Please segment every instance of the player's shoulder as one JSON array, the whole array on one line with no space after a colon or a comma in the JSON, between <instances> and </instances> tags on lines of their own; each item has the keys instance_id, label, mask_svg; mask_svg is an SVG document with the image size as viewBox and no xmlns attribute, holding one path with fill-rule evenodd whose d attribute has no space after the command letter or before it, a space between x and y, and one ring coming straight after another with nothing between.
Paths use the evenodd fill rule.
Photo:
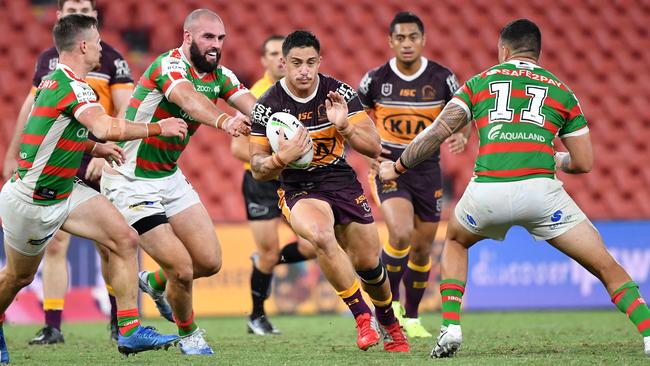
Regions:
<instances>
[{"instance_id":1,"label":"player's shoulder","mask_svg":"<svg viewBox=\"0 0 650 366\"><path fill-rule=\"evenodd\" d=\"M438 62L427 58L427 65L425 70L430 73L440 75L447 77L454 74L452 70L448 67L439 63Z\"/></svg>"},{"instance_id":2,"label":"player's shoulder","mask_svg":"<svg viewBox=\"0 0 650 366\"><path fill-rule=\"evenodd\" d=\"M371 80L371 81L384 79L390 75L391 71L391 67L389 61L385 62L385 63L375 67L369 70L364 76L364 78L367 78Z\"/></svg>"},{"instance_id":3,"label":"player's shoulder","mask_svg":"<svg viewBox=\"0 0 650 366\"><path fill-rule=\"evenodd\" d=\"M269 87L261 94L257 100L257 104L262 104L268 106L275 106L281 104L282 100L286 98L287 94L281 85L281 81L277 81Z\"/></svg>"},{"instance_id":4,"label":"player's shoulder","mask_svg":"<svg viewBox=\"0 0 650 366\"><path fill-rule=\"evenodd\" d=\"M39 55L37 59L39 64L49 64L51 59L52 60L58 60L59 55L55 47L51 47L47 49L46 49L42 52Z\"/></svg>"},{"instance_id":5,"label":"player's shoulder","mask_svg":"<svg viewBox=\"0 0 650 366\"><path fill-rule=\"evenodd\" d=\"M344 99L348 102L358 96L355 89L347 83L337 79L329 75L319 73L320 81L319 87L323 92L323 97L325 97L329 91L333 91L337 92L344 97Z\"/></svg>"}]
</instances>

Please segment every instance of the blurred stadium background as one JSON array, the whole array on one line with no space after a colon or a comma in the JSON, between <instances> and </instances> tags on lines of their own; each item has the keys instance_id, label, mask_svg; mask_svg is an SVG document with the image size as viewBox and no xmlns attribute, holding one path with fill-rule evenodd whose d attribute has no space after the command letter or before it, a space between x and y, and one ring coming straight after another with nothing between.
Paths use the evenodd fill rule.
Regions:
<instances>
[{"instance_id":1,"label":"blurred stadium background","mask_svg":"<svg viewBox=\"0 0 650 366\"><path fill-rule=\"evenodd\" d=\"M579 98L590 124L596 160L595 168L588 176L559 175L569 193L595 222L618 259L648 293L650 262L650 169L646 166L650 153L650 55L649 46L650 2L646 0L521 1L511 0L435 1L425 0L308 0L290 1L272 0L201 1L155 0L98 0L102 38L126 56L136 81L155 56L180 44L184 17L194 8L207 7L217 12L224 20L227 36L221 63L232 69L248 87L263 74L258 51L266 36L302 28L312 30L321 40L323 61L321 70L357 87L363 73L393 57L387 43L388 24L396 12L409 9L423 18L427 40L424 55L452 69L461 82L496 63L496 45L499 28L517 17L529 17L541 27L543 35L542 64L572 88ZM196 310L199 315L244 315L249 308L250 255L254 247L246 225L241 186L243 166L230 153L228 136L204 127L192 140L180 165L199 193L215 224L224 249L224 268L219 275L197 282L195 296ZM589 307L610 307L609 299L593 277L545 245L532 245L521 230L513 231L507 244L481 245L472 252L470 280L465 305L470 309ZM21 104L29 89L37 55L52 44L51 29L55 21L56 2L45 0L0 0L0 159L5 152ZM277 312L331 312L343 308L329 286L321 279L316 265L279 268L271 309ZM101 319L102 285L93 247L76 239L69 252L72 287L64 317L68 320ZM443 168L447 182L447 211L453 206L470 178L478 143L473 135L468 152L456 158L443 151ZM8 313L10 322L41 322L39 280L35 281ZM349 159L365 185L366 163L353 153ZM435 309L437 289L431 289L423 306L429 310ZM155 309L145 300L145 314L155 315ZM145 258L144 267L154 268L152 263ZM282 234L287 240L290 235L286 229Z\"/></svg>"}]
</instances>

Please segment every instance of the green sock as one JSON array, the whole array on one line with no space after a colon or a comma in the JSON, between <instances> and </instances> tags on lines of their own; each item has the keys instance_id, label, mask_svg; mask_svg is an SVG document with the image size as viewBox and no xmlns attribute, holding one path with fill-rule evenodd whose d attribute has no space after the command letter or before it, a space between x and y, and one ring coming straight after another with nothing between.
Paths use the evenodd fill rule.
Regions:
<instances>
[{"instance_id":1,"label":"green sock","mask_svg":"<svg viewBox=\"0 0 650 366\"><path fill-rule=\"evenodd\" d=\"M130 309L126 310L121 310L117 311L117 319L118 323L119 331L121 335L127 337L131 335L136 331L140 324L139 317L139 313L137 309Z\"/></svg>"},{"instance_id":2,"label":"green sock","mask_svg":"<svg viewBox=\"0 0 650 366\"><path fill-rule=\"evenodd\" d=\"M154 290L161 291L161 292L165 290L166 285L167 281L164 273L162 269L158 269L160 270L153 272L149 272L147 276L147 280L149 284Z\"/></svg>"},{"instance_id":3,"label":"green sock","mask_svg":"<svg viewBox=\"0 0 650 366\"><path fill-rule=\"evenodd\" d=\"M188 320L184 321L180 321L176 319L175 318L175 322L178 328L178 334L182 337L190 334L194 332L198 327L195 322L194 319L194 312L192 312L191 316Z\"/></svg>"},{"instance_id":4,"label":"green sock","mask_svg":"<svg viewBox=\"0 0 650 366\"><path fill-rule=\"evenodd\" d=\"M441 280L440 289L442 304L442 325L446 327L452 324L460 325L460 315L462 298L465 288L465 283L461 281L450 279Z\"/></svg>"},{"instance_id":5,"label":"green sock","mask_svg":"<svg viewBox=\"0 0 650 366\"><path fill-rule=\"evenodd\" d=\"M638 286L635 282L631 281L624 284L612 294L612 301L622 313L626 313L629 318L637 328L638 331L645 337L650 336L650 311L644 299L641 297Z\"/></svg>"}]
</instances>

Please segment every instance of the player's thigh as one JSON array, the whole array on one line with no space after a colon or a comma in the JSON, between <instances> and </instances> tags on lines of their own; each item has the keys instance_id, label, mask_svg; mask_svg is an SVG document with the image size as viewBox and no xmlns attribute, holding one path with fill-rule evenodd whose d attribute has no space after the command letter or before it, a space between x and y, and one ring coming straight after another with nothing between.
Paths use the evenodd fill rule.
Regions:
<instances>
[{"instance_id":1,"label":"player's thigh","mask_svg":"<svg viewBox=\"0 0 650 366\"><path fill-rule=\"evenodd\" d=\"M445 246L452 245L459 245L464 248L468 249L476 243L489 237L478 235L473 232L468 230L465 226L461 224L456 216L452 215L449 220L447 225L447 229L445 241Z\"/></svg>"},{"instance_id":2,"label":"player's thigh","mask_svg":"<svg viewBox=\"0 0 650 366\"><path fill-rule=\"evenodd\" d=\"M597 230L588 219L584 219L580 223L557 237L547 240L547 242L580 264L592 273L596 275L602 271L602 269L616 264L615 260L608 251L605 246L600 235Z\"/></svg>"},{"instance_id":3,"label":"player's thigh","mask_svg":"<svg viewBox=\"0 0 650 366\"><path fill-rule=\"evenodd\" d=\"M400 245L400 249L406 248L409 244L414 227L414 208L412 202L408 199L404 197L391 197L383 200L382 202L381 209L390 237L394 243Z\"/></svg>"},{"instance_id":4,"label":"player's thigh","mask_svg":"<svg viewBox=\"0 0 650 366\"><path fill-rule=\"evenodd\" d=\"M6 240L4 246L6 259L5 270L20 282L20 286L25 286L31 283L38 269L40 263L43 257L43 251L35 255L26 255L21 253L8 244Z\"/></svg>"},{"instance_id":5,"label":"player's thigh","mask_svg":"<svg viewBox=\"0 0 650 366\"><path fill-rule=\"evenodd\" d=\"M278 226L280 222L281 218L273 218L275 219L259 220L253 220L249 221L249 226L253 236L253 238L258 250L263 252L278 251L279 247L279 243Z\"/></svg>"},{"instance_id":6,"label":"player's thigh","mask_svg":"<svg viewBox=\"0 0 650 366\"><path fill-rule=\"evenodd\" d=\"M120 212L103 196L96 195L72 209L64 223L62 229L73 235L92 240L115 252L126 246L130 247L137 244L137 233L129 226Z\"/></svg>"},{"instance_id":7,"label":"player's thigh","mask_svg":"<svg viewBox=\"0 0 650 366\"><path fill-rule=\"evenodd\" d=\"M332 240L335 239L334 232L334 216L330 204L319 199L305 198L297 201L290 209L290 219L291 225L295 233L318 247L331 244Z\"/></svg>"},{"instance_id":8,"label":"player's thigh","mask_svg":"<svg viewBox=\"0 0 650 366\"><path fill-rule=\"evenodd\" d=\"M198 202L193 205L174 215L169 217L169 222L176 236L183 244L192 259L195 270L200 269L208 272L217 273L221 266L221 247L213 224L207 211L202 203Z\"/></svg>"},{"instance_id":9,"label":"player's thigh","mask_svg":"<svg viewBox=\"0 0 650 366\"><path fill-rule=\"evenodd\" d=\"M337 237L348 254L354 266L357 270L364 270L376 267L381 250L381 245L377 228L375 223L364 224L352 222L345 225L336 225L336 231Z\"/></svg>"},{"instance_id":10,"label":"player's thigh","mask_svg":"<svg viewBox=\"0 0 650 366\"><path fill-rule=\"evenodd\" d=\"M140 245L143 250L167 272L174 272L175 276L181 277L191 281L193 275L192 264L192 259L184 244L176 235L175 231L169 223L164 223L157 226L140 235Z\"/></svg>"}]
</instances>

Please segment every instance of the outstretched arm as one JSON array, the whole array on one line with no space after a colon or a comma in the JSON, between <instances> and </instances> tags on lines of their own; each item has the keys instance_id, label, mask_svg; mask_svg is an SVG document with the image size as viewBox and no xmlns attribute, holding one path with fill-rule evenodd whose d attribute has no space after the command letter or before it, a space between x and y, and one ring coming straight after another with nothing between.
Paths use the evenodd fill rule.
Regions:
<instances>
[{"instance_id":1,"label":"outstretched arm","mask_svg":"<svg viewBox=\"0 0 650 366\"><path fill-rule=\"evenodd\" d=\"M414 167L434 154L445 140L455 132L464 127L469 121L469 115L467 111L457 103L452 102L447 104L435 121L417 136L408 146L401 156L395 163L389 162L382 163L380 170L380 175L383 180L393 180L410 168Z\"/></svg>"}]
</instances>

